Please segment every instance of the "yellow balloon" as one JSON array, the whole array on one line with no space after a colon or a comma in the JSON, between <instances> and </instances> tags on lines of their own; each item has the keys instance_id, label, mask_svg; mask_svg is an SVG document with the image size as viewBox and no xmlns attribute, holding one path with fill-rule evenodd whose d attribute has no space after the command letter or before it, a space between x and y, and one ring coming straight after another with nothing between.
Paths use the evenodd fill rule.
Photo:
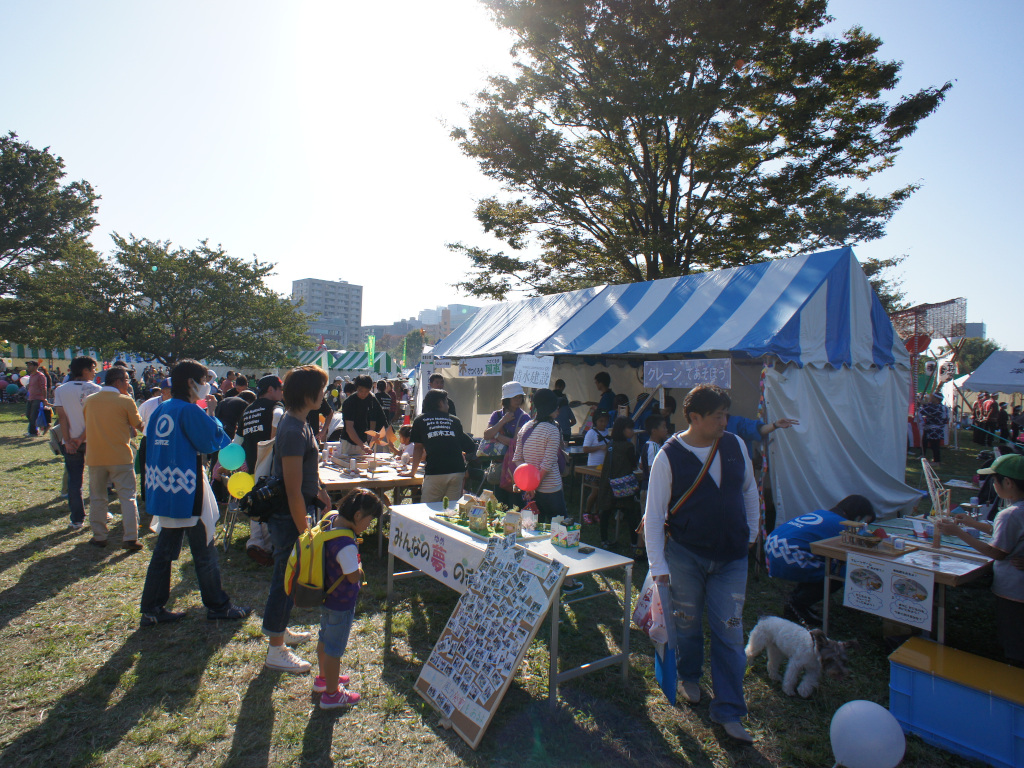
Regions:
<instances>
[{"instance_id":1,"label":"yellow balloon","mask_svg":"<svg viewBox=\"0 0 1024 768\"><path fill-rule=\"evenodd\" d=\"M234 498L239 499L243 497L253 489L255 484L254 476L250 473L236 472L229 478L227 485L228 491Z\"/></svg>"},{"instance_id":2,"label":"yellow balloon","mask_svg":"<svg viewBox=\"0 0 1024 768\"><path fill-rule=\"evenodd\" d=\"M335 389L331 390L331 395L336 398L340 395L339 390Z\"/></svg>"}]
</instances>

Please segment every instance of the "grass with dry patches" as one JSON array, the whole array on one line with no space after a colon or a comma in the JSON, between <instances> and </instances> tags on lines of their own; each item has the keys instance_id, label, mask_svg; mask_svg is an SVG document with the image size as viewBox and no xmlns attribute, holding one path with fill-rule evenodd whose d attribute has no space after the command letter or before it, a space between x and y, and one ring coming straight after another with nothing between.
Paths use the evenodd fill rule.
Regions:
<instances>
[{"instance_id":1,"label":"grass with dry patches","mask_svg":"<svg viewBox=\"0 0 1024 768\"><path fill-rule=\"evenodd\" d=\"M416 676L455 604L456 594L427 578L399 583L393 653L382 652L386 564L377 558L375 537L368 537L363 556L368 579L343 665L364 697L360 705L339 714L317 710L308 679L265 670L260 620L271 572L246 558L242 528L220 561L224 586L236 602L256 609L243 623L207 623L187 548L174 572L171 606L190 615L177 624L139 630L138 601L154 537L146 531L140 554L88 546L88 533L67 530L67 505L59 496L62 465L40 438L26 438L21 406L0 406L0 467L7 491L0 502L0 636L5 652L0 660L0 765L79 766L271 765L348 766L574 766L582 764L636 766L818 766L832 763L827 729L834 710L849 699L864 698L887 704L888 666L878 621L861 613L836 610L833 636L862 642L852 659L853 675L841 683L826 682L810 701L788 699L767 677L763 659L747 675L748 724L759 740L752 748L735 745L709 719L706 701L695 708L668 706L654 681L650 646L643 634L633 631L630 681L624 685L614 667L564 684L559 708L547 706L547 628L539 633L477 752L438 725L438 717L412 689ZM621 632L621 608L608 598L565 608L560 640L563 667L615 651ZM952 591L948 636L951 645L995 657L991 596L984 583ZM748 629L761 613L779 613L787 586L751 574L745 618ZM963 761L909 738L906 765L961 766ZM296 623L315 630L313 611L295 611ZM115 523L110 539L120 540L120 523ZM638 566L633 585L640 585L644 570ZM609 582L622 593L618 575Z\"/></svg>"}]
</instances>

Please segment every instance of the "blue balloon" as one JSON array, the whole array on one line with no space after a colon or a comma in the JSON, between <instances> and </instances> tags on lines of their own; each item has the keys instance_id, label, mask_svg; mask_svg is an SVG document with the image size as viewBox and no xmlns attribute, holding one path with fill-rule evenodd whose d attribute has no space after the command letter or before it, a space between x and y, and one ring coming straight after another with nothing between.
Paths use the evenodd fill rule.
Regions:
<instances>
[{"instance_id":1,"label":"blue balloon","mask_svg":"<svg viewBox=\"0 0 1024 768\"><path fill-rule=\"evenodd\" d=\"M230 471L238 469L245 461L245 453L243 448L237 444L233 443L228 446L219 452L218 460L223 468Z\"/></svg>"},{"instance_id":2,"label":"blue balloon","mask_svg":"<svg viewBox=\"0 0 1024 768\"><path fill-rule=\"evenodd\" d=\"M8 395L15 395L18 391L18 386L12 383L7 385L6 390Z\"/></svg>"}]
</instances>

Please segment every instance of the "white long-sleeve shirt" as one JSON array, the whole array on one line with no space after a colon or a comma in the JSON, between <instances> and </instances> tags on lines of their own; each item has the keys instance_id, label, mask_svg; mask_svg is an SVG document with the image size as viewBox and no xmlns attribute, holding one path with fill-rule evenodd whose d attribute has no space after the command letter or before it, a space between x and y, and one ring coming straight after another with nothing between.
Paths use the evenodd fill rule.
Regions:
<instances>
[{"instance_id":1,"label":"white long-sleeve shirt","mask_svg":"<svg viewBox=\"0 0 1024 768\"><path fill-rule=\"evenodd\" d=\"M661 450L657 455L652 466L645 511L645 534L649 566L652 576L668 575L669 571L664 555L665 545L665 523L672 492L672 471L670 461L665 451ZM749 542L754 543L759 531L759 496L751 462L743 442L738 440L744 460L743 504L749 530ZM706 482L712 480L719 485L721 481L721 452L714 457ZM679 443L693 453L703 465L712 447L693 447L680 438Z\"/></svg>"}]
</instances>

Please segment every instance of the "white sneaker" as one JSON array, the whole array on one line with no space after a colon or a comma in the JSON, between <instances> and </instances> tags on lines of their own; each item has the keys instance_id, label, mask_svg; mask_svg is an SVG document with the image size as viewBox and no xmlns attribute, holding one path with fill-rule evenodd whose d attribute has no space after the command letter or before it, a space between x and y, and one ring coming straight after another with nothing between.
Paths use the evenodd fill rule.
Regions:
<instances>
[{"instance_id":1,"label":"white sneaker","mask_svg":"<svg viewBox=\"0 0 1024 768\"><path fill-rule=\"evenodd\" d=\"M285 632L285 645L290 646L296 646L304 643L310 640L311 636L311 632L301 631L294 631L290 628L287 628Z\"/></svg>"},{"instance_id":2,"label":"white sneaker","mask_svg":"<svg viewBox=\"0 0 1024 768\"><path fill-rule=\"evenodd\" d=\"M304 674L310 671L311 664L295 654L286 646L269 646L265 662L265 666L269 668L294 674Z\"/></svg>"}]
</instances>

